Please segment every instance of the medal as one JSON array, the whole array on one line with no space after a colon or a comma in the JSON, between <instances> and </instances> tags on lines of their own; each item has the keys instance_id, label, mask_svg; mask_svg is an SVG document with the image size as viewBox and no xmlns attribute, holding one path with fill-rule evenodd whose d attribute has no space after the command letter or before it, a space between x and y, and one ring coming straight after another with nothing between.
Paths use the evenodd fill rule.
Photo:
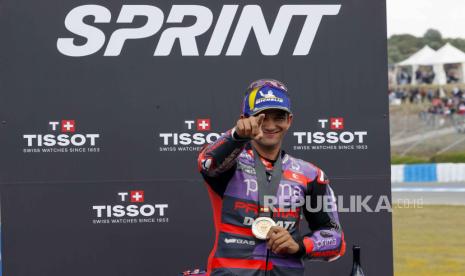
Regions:
<instances>
[{"instance_id":1,"label":"medal","mask_svg":"<svg viewBox=\"0 0 465 276\"><path fill-rule=\"evenodd\" d=\"M255 169L257 180L258 190L259 212L258 216L252 224L252 232L255 237L260 240L266 240L267 235L270 230L270 228L277 225L273 219L272 210L273 206L265 203L264 196L271 196L276 197L277 192L282 174L282 165L281 152L280 152L272 170L270 178L267 178L266 169L261 160L259 155L255 149L253 149L255 162Z\"/></svg>"},{"instance_id":2,"label":"medal","mask_svg":"<svg viewBox=\"0 0 465 276\"><path fill-rule=\"evenodd\" d=\"M258 239L262 240L266 240L267 235L270 230L271 227L276 226L276 223L269 217L259 217L253 222L252 227L252 232L254 236Z\"/></svg>"}]
</instances>

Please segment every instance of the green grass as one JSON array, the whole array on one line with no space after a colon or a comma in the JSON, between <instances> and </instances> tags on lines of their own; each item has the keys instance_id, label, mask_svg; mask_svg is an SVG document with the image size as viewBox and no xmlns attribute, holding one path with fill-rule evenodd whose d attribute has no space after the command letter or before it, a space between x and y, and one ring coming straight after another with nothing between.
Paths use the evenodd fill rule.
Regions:
<instances>
[{"instance_id":1,"label":"green grass","mask_svg":"<svg viewBox=\"0 0 465 276\"><path fill-rule=\"evenodd\" d=\"M407 156L391 155L391 164L408 164L431 163L465 163L465 152L454 152L452 153L445 153L433 156L429 158L420 156Z\"/></svg>"},{"instance_id":2,"label":"green grass","mask_svg":"<svg viewBox=\"0 0 465 276\"><path fill-rule=\"evenodd\" d=\"M465 153L463 152L455 152L451 153L446 153L434 156L431 159L432 162L437 163L444 163L448 162L457 163L465 163Z\"/></svg>"},{"instance_id":3,"label":"green grass","mask_svg":"<svg viewBox=\"0 0 465 276\"><path fill-rule=\"evenodd\" d=\"M414 208L406 209L394 207L393 214L394 260L394 267L396 276L418 275L423 276L452 276L465 275L465 206L454 206L426 205L421 208Z\"/></svg>"},{"instance_id":4,"label":"green grass","mask_svg":"<svg viewBox=\"0 0 465 276\"><path fill-rule=\"evenodd\" d=\"M426 163L430 163L430 161L428 158L412 156L400 156L395 155L391 156L391 164L411 164Z\"/></svg>"}]
</instances>

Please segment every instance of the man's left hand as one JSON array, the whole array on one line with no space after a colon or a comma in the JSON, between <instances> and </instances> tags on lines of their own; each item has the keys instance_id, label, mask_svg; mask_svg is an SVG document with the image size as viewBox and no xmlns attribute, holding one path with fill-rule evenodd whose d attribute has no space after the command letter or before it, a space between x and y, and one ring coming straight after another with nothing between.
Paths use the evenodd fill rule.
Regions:
<instances>
[{"instance_id":1,"label":"man's left hand","mask_svg":"<svg viewBox=\"0 0 465 276\"><path fill-rule=\"evenodd\" d=\"M282 227L278 226L272 226L270 230L267 235L267 246L273 253L278 254L293 254L298 252L299 248L298 244L292 237L288 231Z\"/></svg>"}]
</instances>

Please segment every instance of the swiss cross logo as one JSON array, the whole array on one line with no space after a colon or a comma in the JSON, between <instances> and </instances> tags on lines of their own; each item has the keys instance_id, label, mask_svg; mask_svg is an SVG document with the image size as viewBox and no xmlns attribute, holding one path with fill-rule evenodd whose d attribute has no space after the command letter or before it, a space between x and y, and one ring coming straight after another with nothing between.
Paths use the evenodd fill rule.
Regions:
<instances>
[{"instance_id":1,"label":"swiss cross logo","mask_svg":"<svg viewBox=\"0 0 465 276\"><path fill-rule=\"evenodd\" d=\"M130 202L139 203L143 203L144 201L144 191L140 190L136 190L138 191L130 191Z\"/></svg>"},{"instance_id":2,"label":"swiss cross logo","mask_svg":"<svg viewBox=\"0 0 465 276\"><path fill-rule=\"evenodd\" d=\"M200 131L209 131L211 127L210 120L211 119L197 119L197 130Z\"/></svg>"},{"instance_id":3,"label":"swiss cross logo","mask_svg":"<svg viewBox=\"0 0 465 276\"><path fill-rule=\"evenodd\" d=\"M75 120L62 120L61 123L61 132L75 132Z\"/></svg>"},{"instance_id":4,"label":"swiss cross logo","mask_svg":"<svg viewBox=\"0 0 465 276\"><path fill-rule=\"evenodd\" d=\"M330 128L334 130L340 130L344 129L344 119L342 118L330 118Z\"/></svg>"}]
</instances>

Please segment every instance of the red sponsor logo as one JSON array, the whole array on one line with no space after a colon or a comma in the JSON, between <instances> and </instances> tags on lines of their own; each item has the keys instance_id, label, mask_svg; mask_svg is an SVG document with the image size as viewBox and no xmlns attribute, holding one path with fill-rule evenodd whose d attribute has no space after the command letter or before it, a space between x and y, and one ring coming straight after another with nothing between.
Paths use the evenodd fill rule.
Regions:
<instances>
[{"instance_id":1,"label":"red sponsor logo","mask_svg":"<svg viewBox=\"0 0 465 276\"><path fill-rule=\"evenodd\" d=\"M144 201L144 191L140 190L135 190L137 191L130 191L130 202L137 203L143 203Z\"/></svg>"},{"instance_id":2,"label":"red sponsor logo","mask_svg":"<svg viewBox=\"0 0 465 276\"><path fill-rule=\"evenodd\" d=\"M300 213L300 208L296 208L296 210L294 211L290 211L285 209L277 208L273 208L273 217L278 218L286 218L290 217L294 218L298 218ZM250 213L250 212L256 215L258 215L258 205L256 204L239 201L236 201L234 205L234 210L242 209L246 213ZM270 211L268 207L262 207L260 211L263 212L268 212Z\"/></svg>"},{"instance_id":3,"label":"red sponsor logo","mask_svg":"<svg viewBox=\"0 0 465 276\"><path fill-rule=\"evenodd\" d=\"M61 132L75 132L75 120L62 120L61 123Z\"/></svg>"},{"instance_id":4,"label":"red sponsor logo","mask_svg":"<svg viewBox=\"0 0 465 276\"><path fill-rule=\"evenodd\" d=\"M209 131L211 128L210 119L197 119L197 130L200 131Z\"/></svg>"},{"instance_id":5,"label":"red sponsor logo","mask_svg":"<svg viewBox=\"0 0 465 276\"><path fill-rule=\"evenodd\" d=\"M344 119L340 117L338 118L330 118L330 128L334 130L340 130L344 129Z\"/></svg>"},{"instance_id":6,"label":"red sponsor logo","mask_svg":"<svg viewBox=\"0 0 465 276\"><path fill-rule=\"evenodd\" d=\"M245 213L247 213L251 212L257 215L258 213L258 208L257 204L248 203L240 201L236 201L234 205L234 210L243 209Z\"/></svg>"},{"instance_id":7,"label":"red sponsor logo","mask_svg":"<svg viewBox=\"0 0 465 276\"><path fill-rule=\"evenodd\" d=\"M310 179L305 176L305 175L288 170L285 170L283 174L284 179L290 180L298 183L305 186L310 182Z\"/></svg>"}]
</instances>

